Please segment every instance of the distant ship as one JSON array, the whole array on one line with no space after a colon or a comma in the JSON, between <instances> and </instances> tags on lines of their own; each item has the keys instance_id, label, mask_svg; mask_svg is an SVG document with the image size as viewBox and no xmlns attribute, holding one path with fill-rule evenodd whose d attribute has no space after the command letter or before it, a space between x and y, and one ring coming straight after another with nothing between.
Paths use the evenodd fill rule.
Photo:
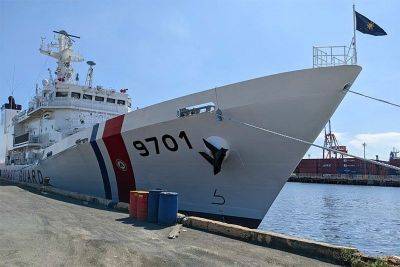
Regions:
<instances>
[{"instance_id":1,"label":"distant ship","mask_svg":"<svg viewBox=\"0 0 400 267\"><path fill-rule=\"evenodd\" d=\"M11 95L7 103L2 106L1 121L3 140L1 151L5 156L4 164L0 166L2 177L17 181L42 184L44 177L49 177L51 185L63 189L124 202L129 202L129 191L137 189L144 190L158 188L179 192L179 210L192 214L215 218L256 228L309 147L308 145L261 132L237 122L243 122L263 127L313 142L336 109L362 69L355 64L312 68L266 76L195 93L132 111L131 106L132 101L125 89L116 90L92 85L95 62L87 61L89 68L84 84L80 83L79 76L73 71L72 62L83 62L84 58L73 51L73 43L79 38L64 31L55 31L56 42L45 45L43 41L39 52L56 60L57 68L54 73L49 70L49 77L36 87L35 95L24 111Z\"/></svg>"}]
</instances>

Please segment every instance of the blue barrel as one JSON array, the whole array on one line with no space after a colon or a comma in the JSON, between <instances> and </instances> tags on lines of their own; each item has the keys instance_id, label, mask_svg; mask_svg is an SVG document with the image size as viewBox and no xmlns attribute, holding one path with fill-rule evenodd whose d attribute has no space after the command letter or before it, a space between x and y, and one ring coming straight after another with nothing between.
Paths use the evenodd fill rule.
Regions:
<instances>
[{"instance_id":1,"label":"blue barrel","mask_svg":"<svg viewBox=\"0 0 400 267\"><path fill-rule=\"evenodd\" d=\"M159 189L154 189L156 190L151 190L149 191L148 200L148 213L147 220L148 222L157 223L158 221L158 216L159 200L159 196L162 191L163 193L163 190Z\"/></svg>"},{"instance_id":2,"label":"blue barrel","mask_svg":"<svg viewBox=\"0 0 400 267\"><path fill-rule=\"evenodd\" d=\"M162 192L159 196L158 222L159 224L164 225L175 225L177 220L178 204L178 194L173 192Z\"/></svg>"}]
</instances>

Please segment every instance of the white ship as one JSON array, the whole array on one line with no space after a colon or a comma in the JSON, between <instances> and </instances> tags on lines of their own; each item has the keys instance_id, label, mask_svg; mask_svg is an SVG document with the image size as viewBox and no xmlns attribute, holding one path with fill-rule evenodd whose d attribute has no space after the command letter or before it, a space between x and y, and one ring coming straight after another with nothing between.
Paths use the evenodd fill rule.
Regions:
<instances>
[{"instance_id":1,"label":"white ship","mask_svg":"<svg viewBox=\"0 0 400 267\"><path fill-rule=\"evenodd\" d=\"M22 110L11 95L1 111L1 122L3 138L1 150L5 157L1 168L1 176L11 180L42 184L45 177L49 177L51 186L128 203L129 191L161 188L179 193L179 209L188 213L217 218L254 227L258 225L277 196L288 178L308 149L308 145L263 132L247 126L241 122L269 129L311 142L314 141L341 101L361 70L359 66L351 64L327 67L318 67L257 78L200 92L131 111L131 101L125 89L115 90L92 85L94 62L88 60L89 70L84 84L80 84L78 75L73 72L72 63L84 61L83 57L73 51L74 39L80 38L63 31L55 32L56 43L46 45L42 42L40 53L58 60L55 75L49 70L49 78L43 80L41 87L37 86L35 95L26 110Z\"/></svg>"}]
</instances>

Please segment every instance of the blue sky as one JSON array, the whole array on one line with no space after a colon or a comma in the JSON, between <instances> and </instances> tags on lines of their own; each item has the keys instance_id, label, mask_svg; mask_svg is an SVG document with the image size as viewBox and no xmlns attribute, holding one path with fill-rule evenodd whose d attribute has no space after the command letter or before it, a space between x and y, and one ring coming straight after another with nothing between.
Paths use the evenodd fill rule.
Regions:
<instances>
[{"instance_id":1,"label":"blue sky","mask_svg":"<svg viewBox=\"0 0 400 267\"><path fill-rule=\"evenodd\" d=\"M47 67L55 68L54 62L39 53L40 37L44 36L49 40L53 37L52 30L62 29L82 37L77 43L76 49L88 60L94 60L97 64L95 68L94 83L116 88L128 88L135 107L142 107L172 98L222 85L280 72L312 67L312 45L348 45L352 36L352 0L272 1L206 0L196 1L18 1L0 0L0 99L4 103L12 88L13 69L15 65L14 94L18 102L26 106L28 99L34 94L34 85L47 76ZM398 17L400 12L400 1L393 0L377 1L355 1L357 10L374 21L387 31L388 36L377 37L357 33L359 64L364 68L352 89L399 103L400 57L400 26ZM338 133L340 143L348 145L351 153L362 155L361 142L367 142L367 157L373 157L377 154L386 159L392 146L400 147L400 125L397 120L400 110L380 103L375 103L353 95L348 95L332 119L334 131ZM88 67L82 63L75 67L83 80ZM311 156L320 156L320 150L310 150ZM321 143L322 139L318 138L316 142Z\"/></svg>"}]
</instances>

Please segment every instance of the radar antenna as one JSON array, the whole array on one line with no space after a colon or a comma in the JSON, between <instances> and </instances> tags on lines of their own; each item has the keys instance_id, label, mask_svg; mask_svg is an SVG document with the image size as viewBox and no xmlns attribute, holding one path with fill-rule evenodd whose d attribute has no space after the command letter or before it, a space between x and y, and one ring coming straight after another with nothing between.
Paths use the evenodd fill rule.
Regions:
<instances>
[{"instance_id":1,"label":"radar antenna","mask_svg":"<svg viewBox=\"0 0 400 267\"><path fill-rule=\"evenodd\" d=\"M97 64L93 61L87 61L87 63L89 66L88 72L86 78L85 85L89 87L90 88L92 87L93 73L94 66Z\"/></svg>"},{"instance_id":2,"label":"radar antenna","mask_svg":"<svg viewBox=\"0 0 400 267\"><path fill-rule=\"evenodd\" d=\"M59 31L52 31L55 33L63 35L69 37L77 38L80 39L80 37L75 35L68 34L65 30L61 30Z\"/></svg>"}]
</instances>

